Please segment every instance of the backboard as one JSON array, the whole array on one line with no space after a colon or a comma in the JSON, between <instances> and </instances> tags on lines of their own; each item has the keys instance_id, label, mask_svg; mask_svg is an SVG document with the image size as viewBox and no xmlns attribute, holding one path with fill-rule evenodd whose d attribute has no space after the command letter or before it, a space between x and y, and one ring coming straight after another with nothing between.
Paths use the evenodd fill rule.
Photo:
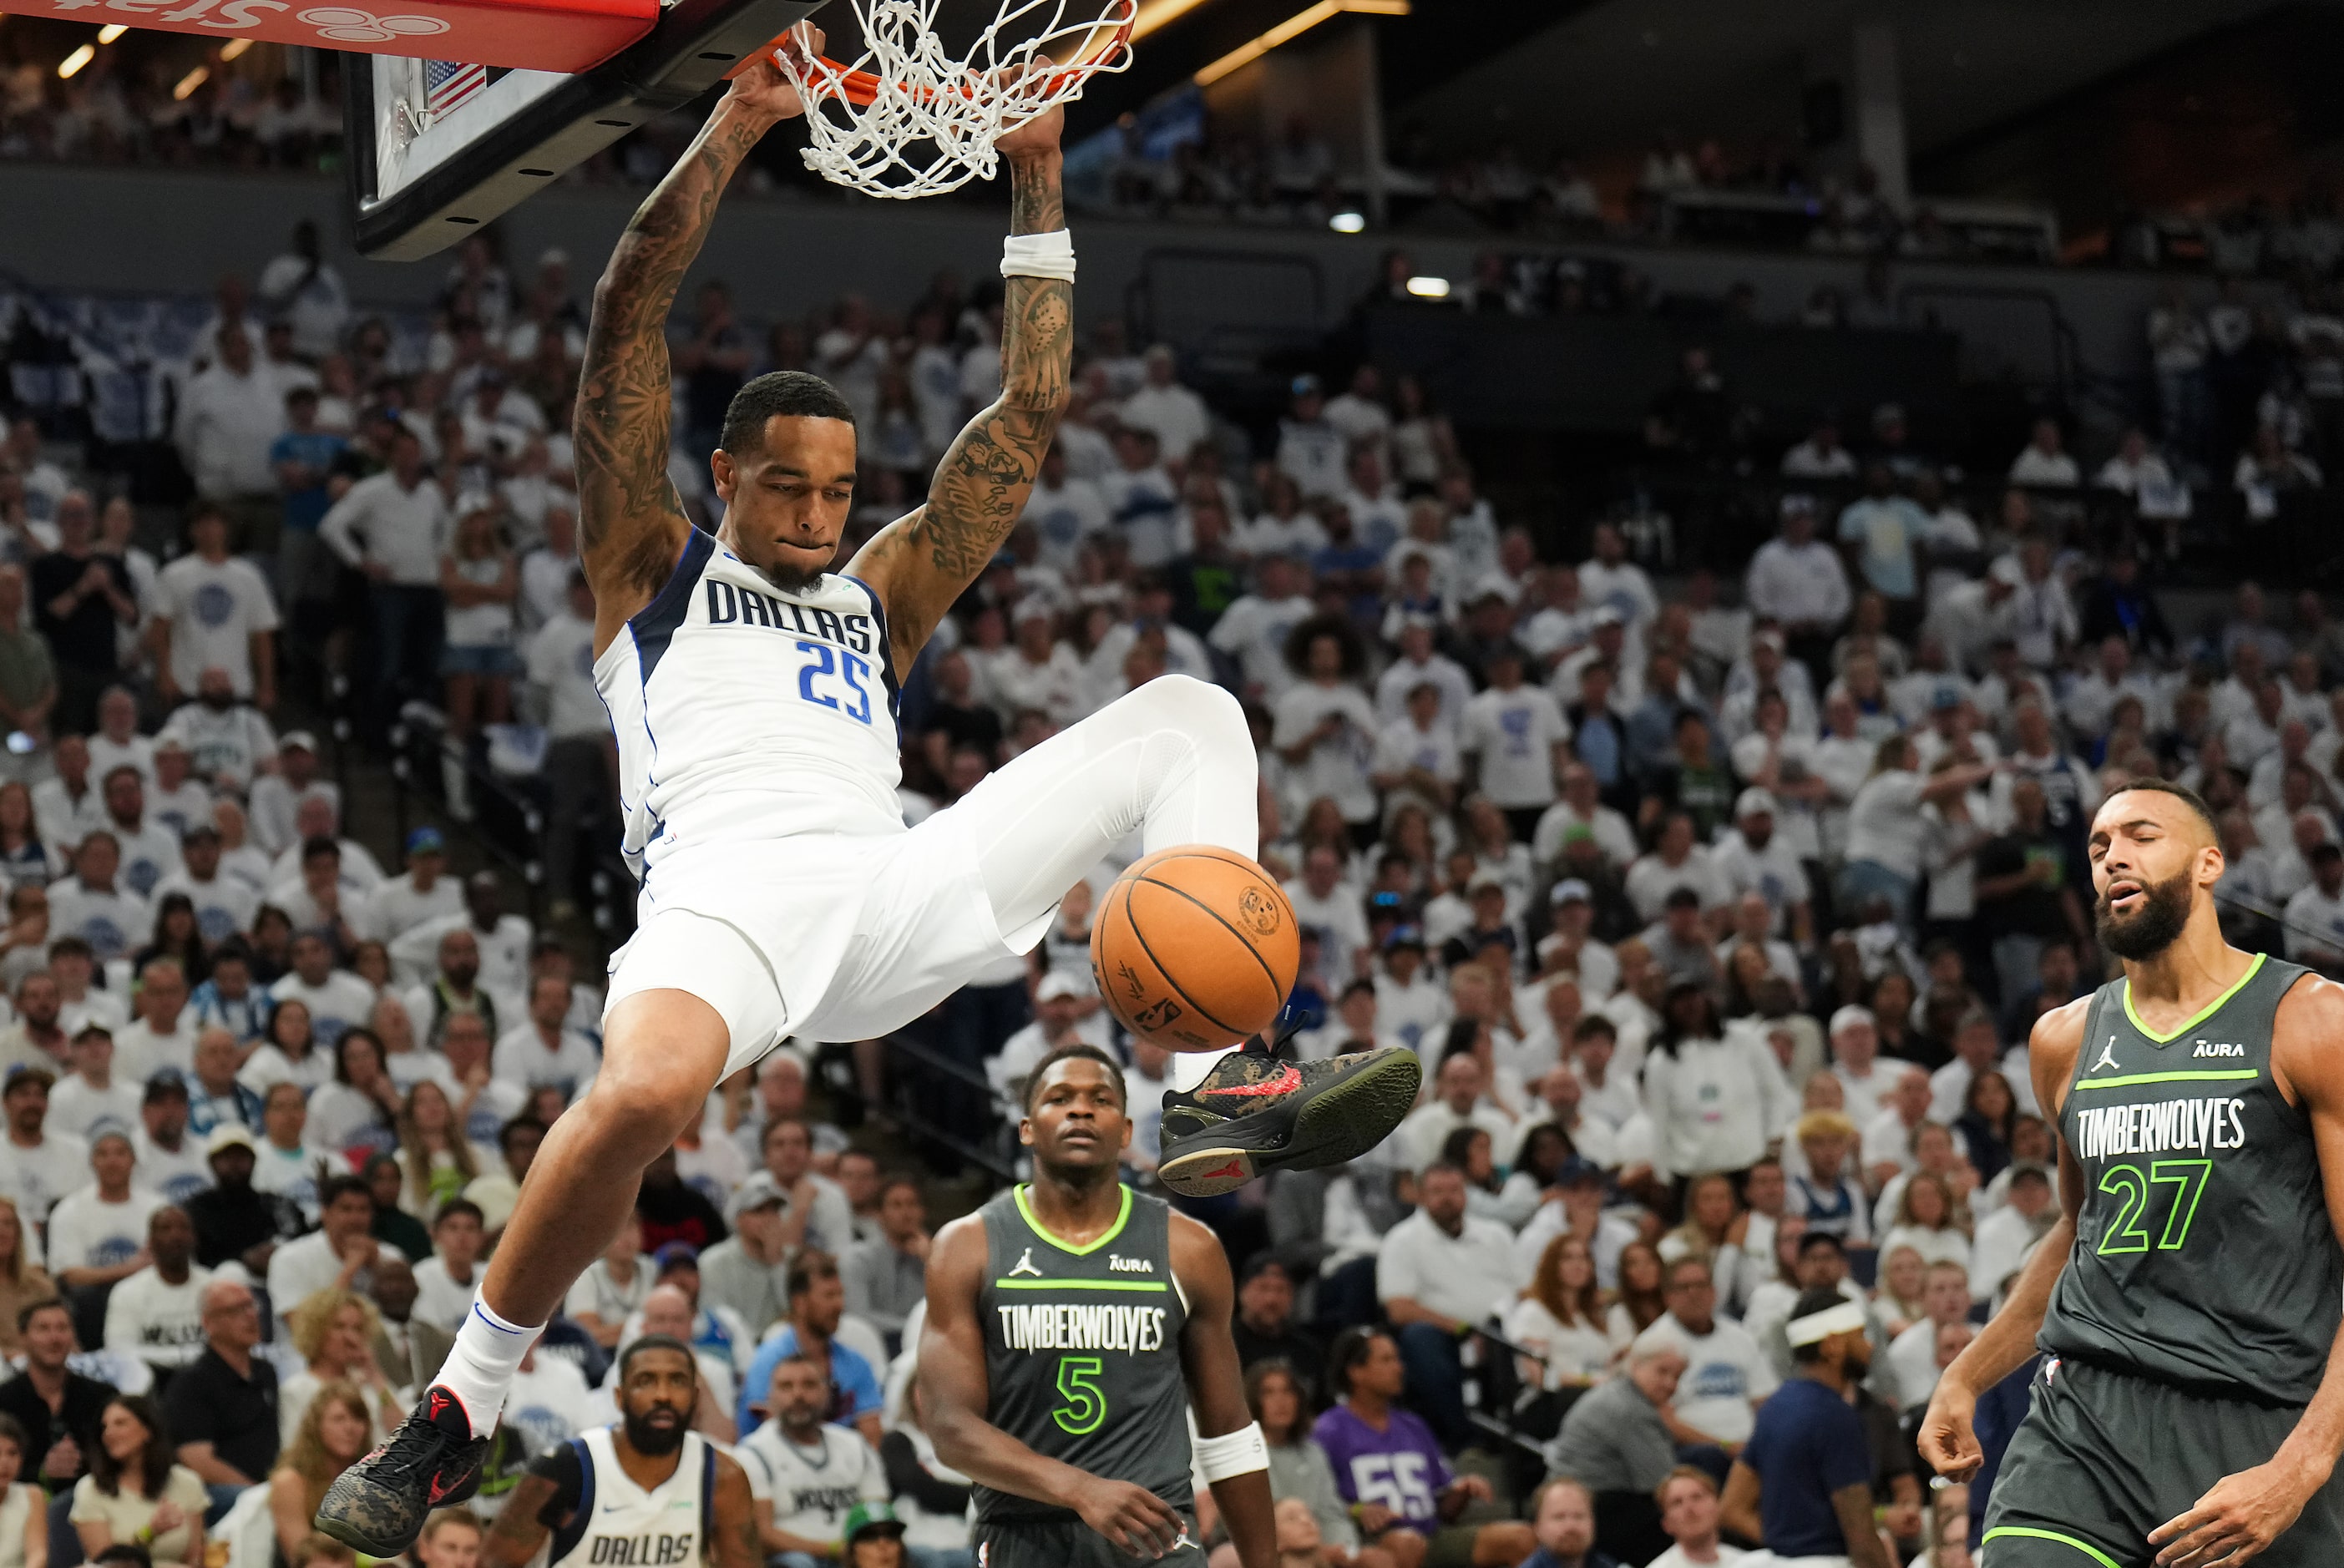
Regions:
<instances>
[{"instance_id":1,"label":"backboard","mask_svg":"<svg viewBox=\"0 0 2344 1568\"><path fill-rule=\"evenodd\" d=\"M465 66L386 55L349 54L344 58L347 147L359 252L379 260L415 259L437 253L510 208L636 127L688 104L723 79L742 60L816 10L823 0L672 0L643 37L597 66L578 74Z\"/></svg>"}]
</instances>

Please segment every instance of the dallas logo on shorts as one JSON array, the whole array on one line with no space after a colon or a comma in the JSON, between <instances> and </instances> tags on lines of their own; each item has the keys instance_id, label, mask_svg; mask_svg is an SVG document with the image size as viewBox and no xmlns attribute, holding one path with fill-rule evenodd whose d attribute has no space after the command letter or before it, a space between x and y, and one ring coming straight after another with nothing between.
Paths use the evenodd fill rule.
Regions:
<instances>
[{"instance_id":1,"label":"dallas logo on shorts","mask_svg":"<svg viewBox=\"0 0 2344 1568\"><path fill-rule=\"evenodd\" d=\"M678 1534L657 1533L621 1537L598 1536L592 1542L589 1563L601 1568L659 1568L687 1562L698 1555L699 1537L695 1530Z\"/></svg>"}]
</instances>

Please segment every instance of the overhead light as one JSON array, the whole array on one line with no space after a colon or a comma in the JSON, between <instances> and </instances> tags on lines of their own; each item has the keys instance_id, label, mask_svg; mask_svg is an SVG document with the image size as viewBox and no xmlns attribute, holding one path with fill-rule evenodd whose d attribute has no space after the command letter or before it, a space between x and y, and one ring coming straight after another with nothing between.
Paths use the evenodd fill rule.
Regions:
<instances>
[{"instance_id":1,"label":"overhead light","mask_svg":"<svg viewBox=\"0 0 2344 1568\"><path fill-rule=\"evenodd\" d=\"M57 66L57 76L61 79L70 79L96 57L96 46L86 42L64 58Z\"/></svg>"},{"instance_id":2,"label":"overhead light","mask_svg":"<svg viewBox=\"0 0 2344 1568\"><path fill-rule=\"evenodd\" d=\"M1363 231L1366 227L1366 217L1357 211L1342 211L1332 215L1329 221L1329 228L1335 232L1345 234L1356 234Z\"/></svg>"},{"instance_id":3,"label":"overhead light","mask_svg":"<svg viewBox=\"0 0 2344 1568\"><path fill-rule=\"evenodd\" d=\"M1193 79L1197 86L1207 87L1326 21L1346 12L1369 15L1404 15L1409 14L1409 0L1322 0L1197 71Z\"/></svg>"},{"instance_id":4,"label":"overhead light","mask_svg":"<svg viewBox=\"0 0 2344 1568\"><path fill-rule=\"evenodd\" d=\"M255 39L248 35L236 37L225 45L220 52L220 58L223 62L235 60L253 46Z\"/></svg>"},{"instance_id":5,"label":"overhead light","mask_svg":"<svg viewBox=\"0 0 2344 1568\"><path fill-rule=\"evenodd\" d=\"M1450 297L1451 289L1450 281L1445 278L1418 275L1409 277L1406 284L1407 291L1413 297L1429 299L1445 299Z\"/></svg>"},{"instance_id":6,"label":"overhead light","mask_svg":"<svg viewBox=\"0 0 2344 1568\"><path fill-rule=\"evenodd\" d=\"M1203 4L1206 0L1144 0L1137 9L1133 26L1132 37L1135 41L1145 37L1175 21Z\"/></svg>"},{"instance_id":7,"label":"overhead light","mask_svg":"<svg viewBox=\"0 0 2344 1568\"><path fill-rule=\"evenodd\" d=\"M173 89L174 101L184 101L195 93L208 78L210 73L207 66L198 65L179 80Z\"/></svg>"},{"instance_id":8,"label":"overhead light","mask_svg":"<svg viewBox=\"0 0 2344 1568\"><path fill-rule=\"evenodd\" d=\"M97 35L97 43L101 46L111 46L128 31L126 25L112 24L102 27Z\"/></svg>"}]
</instances>

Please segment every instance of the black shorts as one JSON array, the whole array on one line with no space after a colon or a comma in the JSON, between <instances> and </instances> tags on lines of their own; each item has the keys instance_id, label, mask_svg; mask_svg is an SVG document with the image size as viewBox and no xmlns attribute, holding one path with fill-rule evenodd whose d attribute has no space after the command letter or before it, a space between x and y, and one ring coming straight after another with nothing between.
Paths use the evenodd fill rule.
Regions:
<instances>
[{"instance_id":1,"label":"black shorts","mask_svg":"<svg viewBox=\"0 0 2344 1568\"><path fill-rule=\"evenodd\" d=\"M1076 1519L1068 1522L979 1522L973 1533L977 1568L1134 1568L1140 1562ZM1193 1512L1183 1510L1184 1535L1170 1553L1154 1562L1173 1568L1205 1568L1207 1553L1198 1543Z\"/></svg>"},{"instance_id":2,"label":"black shorts","mask_svg":"<svg viewBox=\"0 0 2344 1568\"><path fill-rule=\"evenodd\" d=\"M2185 1512L2223 1477L2268 1462L2297 1425L2302 1411L2192 1394L2157 1381L2046 1357L2032 1383L2030 1410L2007 1449L1988 1502L1980 1568L2149 1568L2156 1553L2147 1542L2149 1533ZM2344 1472L2315 1495L2298 1520L2256 1563L2258 1568L2334 1568L2344 1563Z\"/></svg>"}]
</instances>

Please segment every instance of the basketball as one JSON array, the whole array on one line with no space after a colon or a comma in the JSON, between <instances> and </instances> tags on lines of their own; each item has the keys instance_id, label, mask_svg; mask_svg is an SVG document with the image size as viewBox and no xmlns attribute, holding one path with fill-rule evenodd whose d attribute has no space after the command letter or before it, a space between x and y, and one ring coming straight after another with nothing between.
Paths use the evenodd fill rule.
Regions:
<instances>
[{"instance_id":1,"label":"basketball","mask_svg":"<svg viewBox=\"0 0 2344 1568\"><path fill-rule=\"evenodd\" d=\"M1185 845L1161 850L1132 864L1111 886L1093 924L1090 952L1098 988L1116 1016L1132 1033L1168 1050L1200 1051L1233 1046L1270 1028L1295 984L1299 958L1298 928L1293 910L1279 885L1253 859L1212 845Z\"/></svg>"}]
</instances>

